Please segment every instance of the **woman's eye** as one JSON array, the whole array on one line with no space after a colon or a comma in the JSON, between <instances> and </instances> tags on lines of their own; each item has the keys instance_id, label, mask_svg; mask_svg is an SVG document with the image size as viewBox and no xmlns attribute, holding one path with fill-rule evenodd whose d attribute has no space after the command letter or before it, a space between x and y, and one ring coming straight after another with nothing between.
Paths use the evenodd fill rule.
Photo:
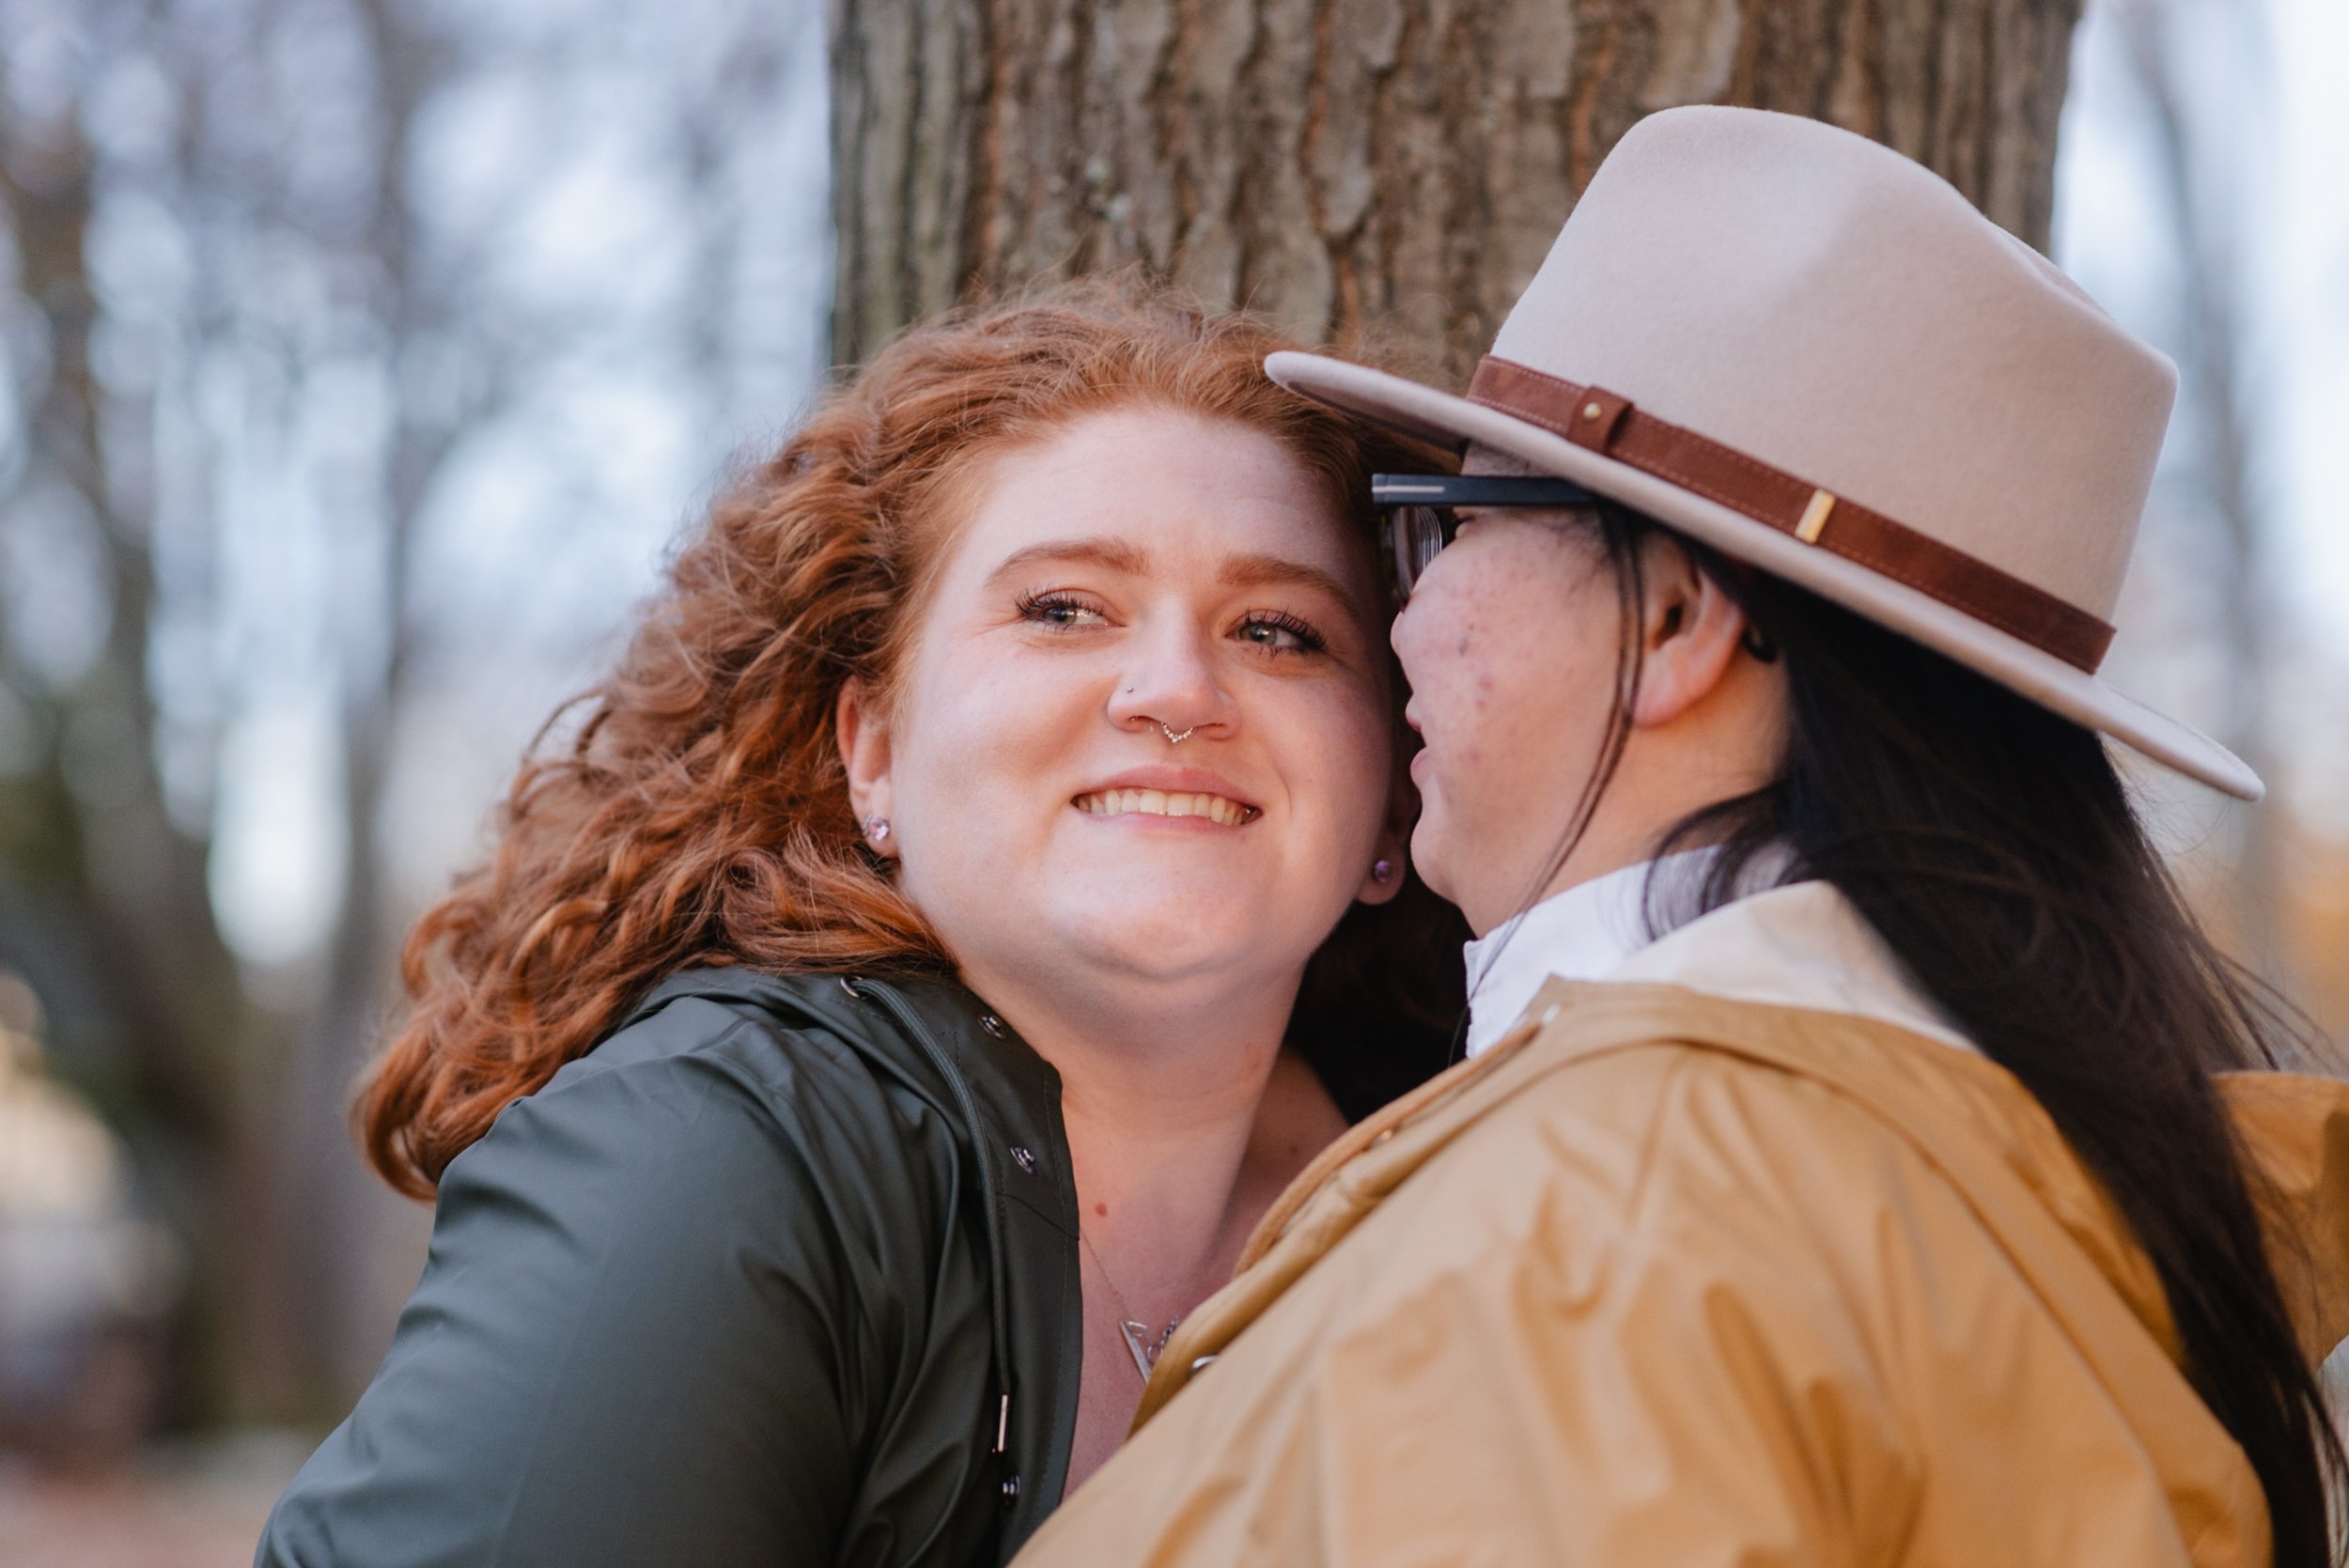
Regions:
<instances>
[{"instance_id":1,"label":"woman's eye","mask_svg":"<svg viewBox=\"0 0 2349 1568\"><path fill-rule=\"evenodd\" d=\"M1321 652L1326 643L1310 625L1290 615L1254 615L1241 625L1238 633L1241 639L1273 653Z\"/></svg>"},{"instance_id":2,"label":"woman's eye","mask_svg":"<svg viewBox=\"0 0 2349 1568\"><path fill-rule=\"evenodd\" d=\"M1056 628L1066 629L1104 623L1106 618L1098 609L1072 596L1062 594L1043 594L1025 597L1019 602L1019 609L1021 618Z\"/></svg>"}]
</instances>

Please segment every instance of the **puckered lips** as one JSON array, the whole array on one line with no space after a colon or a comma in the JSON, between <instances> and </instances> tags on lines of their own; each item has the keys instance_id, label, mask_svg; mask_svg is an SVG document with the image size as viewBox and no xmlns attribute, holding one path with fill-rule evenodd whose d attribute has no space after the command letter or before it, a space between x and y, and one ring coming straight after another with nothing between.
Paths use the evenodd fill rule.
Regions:
<instances>
[{"instance_id":1,"label":"puckered lips","mask_svg":"<svg viewBox=\"0 0 2349 1568\"><path fill-rule=\"evenodd\" d=\"M1246 799L1235 784L1211 769L1155 765L1125 771L1072 798L1071 805L1083 814L1097 817L1141 816L1196 822L1203 827L1238 828L1262 815L1261 808Z\"/></svg>"}]
</instances>

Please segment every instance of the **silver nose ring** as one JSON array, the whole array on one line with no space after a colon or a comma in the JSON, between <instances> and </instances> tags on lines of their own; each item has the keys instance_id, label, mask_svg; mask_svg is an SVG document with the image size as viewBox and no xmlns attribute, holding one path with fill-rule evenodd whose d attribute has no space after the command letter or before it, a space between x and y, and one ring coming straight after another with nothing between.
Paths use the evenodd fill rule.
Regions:
<instances>
[{"instance_id":1,"label":"silver nose ring","mask_svg":"<svg viewBox=\"0 0 2349 1568\"><path fill-rule=\"evenodd\" d=\"M1159 721L1159 726L1170 745L1178 745L1195 732L1195 725L1177 734L1162 721Z\"/></svg>"}]
</instances>

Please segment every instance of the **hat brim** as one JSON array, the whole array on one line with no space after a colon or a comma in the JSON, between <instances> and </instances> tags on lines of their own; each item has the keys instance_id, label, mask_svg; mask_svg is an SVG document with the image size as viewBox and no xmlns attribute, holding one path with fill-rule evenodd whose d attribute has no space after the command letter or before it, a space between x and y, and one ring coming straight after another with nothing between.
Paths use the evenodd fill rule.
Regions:
<instances>
[{"instance_id":1,"label":"hat brim","mask_svg":"<svg viewBox=\"0 0 2349 1568\"><path fill-rule=\"evenodd\" d=\"M1289 390L1437 444L1482 443L1628 505L1716 550L1829 598L1976 670L2059 714L2115 738L2157 762L2238 799L2256 802L2265 792L2260 777L2230 750L2193 728L2123 694L2099 678L1904 584L1707 499L1508 414L1387 373L1310 353L1282 350L1267 358L1267 373Z\"/></svg>"}]
</instances>

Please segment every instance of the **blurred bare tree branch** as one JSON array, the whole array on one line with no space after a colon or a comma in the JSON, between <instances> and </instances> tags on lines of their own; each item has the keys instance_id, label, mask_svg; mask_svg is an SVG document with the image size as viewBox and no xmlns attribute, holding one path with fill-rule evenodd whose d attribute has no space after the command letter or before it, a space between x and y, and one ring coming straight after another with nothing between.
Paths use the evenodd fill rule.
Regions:
<instances>
[{"instance_id":1,"label":"blurred bare tree branch","mask_svg":"<svg viewBox=\"0 0 2349 1568\"><path fill-rule=\"evenodd\" d=\"M741 432L780 424L819 362L826 236L778 230L775 213L821 213L820 65L793 69L821 39L806 7L683 0L656 15L604 0L486 11L426 0L0 0L0 320L9 370L0 388L0 964L23 971L49 1003L61 1068L101 1094L209 1268L200 1296L201 1407L262 1414L334 1406L369 1369L415 1263L415 1217L361 1174L342 1120L350 1086L397 1002L392 960L414 905L477 842L496 777L646 578L650 546ZM318 920L238 895L277 936L241 955L221 913L247 862L317 888ZM661 474L637 474L611 434L653 415L670 434ZM444 775L464 820L394 808ZM601 540L584 523L647 494L659 510ZM536 498L525 516L463 498L467 486ZM301 808L253 829L253 798ZM318 758L287 747L323 723ZM450 732L497 734L492 757ZM783 167L815 188L777 194Z\"/></svg>"},{"instance_id":2,"label":"blurred bare tree branch","mask_svg":"<svg viewBox=\"0 0 2349 1568\"><path fill-rule=\"evenodd\" d=\"M2216 535L2202 588L2215 621L2221 678L2218 738L2271 781L2279 760L2271 728L2268 690L2279 678L2281 648L2268 581L2271 525L2258 482L2263 459L2250 388L2257 381L2239 238L2250 225L2235 171L2242 147L2221 145L2208 118L2221 113L2239 134L2245 130L2241 95L2231 91L2216 103L2206 84L2200 91L2184 63L2197 32L2217 23L2232 33L2246 20L2239 7L2201 0L2112 0L2132 71L2144 101L2152 158L2176 266L2183 432L2189 440L2188 481ZM2231 813L2232 908L2222 910L2248 962L2273 983L2288 983L2278 846L2281 812L2275 806ZM2201 58L2205 85L2216 70L2220 85L2243 85L2205 51Z\"/></svg>"},{"instance_id":3,"label":"blurred bare tree branch","mask_svg":"<svg viewBox=\"0 0 2349 1568\"><path fill-rule=\"evenodd\" d=\"M160 706L151 681L155 608L155 465L148 388L105 386L96 365L102 312L86 263L96 199L96 158L79 115L86 82L72 82L45 105L0 100L0 197L15 244L22 314L10 325L11 346L38 342L39 351L9 355L27 437L0 501L15 525L38 512L45 531L77 527L95 548L106 597L103 636L92 658L62 682L38 679L10 638L0 637L0 678L49 741L36 764L0 784L6 863L20 874L0 884L0 917L13 930L19 964L45 981L79 968L94 1006L65 1032L120 1042L99 1076L112 1104L163 1135L163 1147L188 1166L197 1200L181 1218L205 1244L200 1253L235 1268L239 1227L232 1215L242 1175L233 1133L237 1047L254 1026L207 893L208 834L175 818L153 748Z\"/></svg>"}]
</instances>

